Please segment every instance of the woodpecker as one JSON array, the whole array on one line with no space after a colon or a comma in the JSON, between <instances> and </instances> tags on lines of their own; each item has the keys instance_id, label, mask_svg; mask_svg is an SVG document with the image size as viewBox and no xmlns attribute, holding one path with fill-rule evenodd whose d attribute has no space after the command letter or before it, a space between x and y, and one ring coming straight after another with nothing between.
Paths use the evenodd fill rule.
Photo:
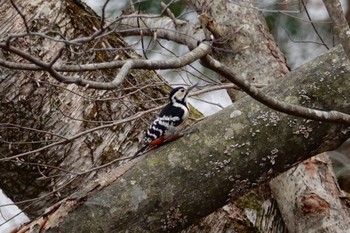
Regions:
<instances>
[{"instance_id":1,"label":"woodpecker","mask_svg":"<svg viewBox=\"0 0 350 233\"><path fill-rule=\"evenodd\" d=\"M137 157L143 152L147 149L151 149L158 146L164 142L173 140L179 136L184 125L184 123L187 119L189 114L189 106L187 100L188 95L191 90L197 86L196 84L187 88L185 87L177 87L171 90L169 97L169 102L162 110L159 115L157 119L155 119L148 129L143 140L143 144L142 146L131 159L133 159Z\"/></svg>"}]
</instances>

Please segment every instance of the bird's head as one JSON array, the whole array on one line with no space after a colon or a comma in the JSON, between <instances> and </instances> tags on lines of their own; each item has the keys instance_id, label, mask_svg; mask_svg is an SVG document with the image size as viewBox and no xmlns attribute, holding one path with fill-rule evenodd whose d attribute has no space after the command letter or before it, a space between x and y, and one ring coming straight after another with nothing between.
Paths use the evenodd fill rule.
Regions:
<instances>
[{"instance_id":1,"label":"bird's head","mask_svg":"<svg viewBox=\"0 0 350 233\"><path fill-rule=\"evenodd\" d=\"M171 90L169 97L170 101L174 102L183 103L187 103L187 97L190 91L198 85L196 84L189 87L177 87Z\"/></svg>"}]
</instances>

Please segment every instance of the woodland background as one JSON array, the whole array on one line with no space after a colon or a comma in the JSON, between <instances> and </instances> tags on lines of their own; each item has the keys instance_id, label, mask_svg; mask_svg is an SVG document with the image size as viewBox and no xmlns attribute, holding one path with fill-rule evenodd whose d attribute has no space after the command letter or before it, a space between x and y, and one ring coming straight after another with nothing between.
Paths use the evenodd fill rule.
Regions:
<instances>
[{"instance_id":1,"label":"woodland background","mask_svg":"<svg viewBox=\"0 0 350 233\"><path fill-rule=\"evenodd\" d=\"M11 204L3 197L1 208L1 232L5 232L31 219L32 223L22 228L30 232L39 227L40 231L60 229L66 232L81 232L83 228L96 232L126 231L118 225L130 226L131 231L164 231L213 232L347 232L349 220L349 154L347 142L336 151L322 153L336 148L348 138L346 117L334 117L333 123L320 123L308 119L293 118L265 107L248 97L242 99L244 87L231 81L237 76L274 98L319 110L332 110L349 113L346 98L348 70L347 57L339 46L338 33L321 1L264 1L259 3L243 1L169 1L146 1L109 1L108 5L97 1L87 2L98 15L78 1L34 2L1 1L1 77L0 81L1 99L0 119L1 141L1 188L17 204ZM154 154L128 163L121 159L134 153L147 127L166 100L170 87L198 82L200 87L191 100L192 108L191 123L199 121L199 133L154 151ZM211 55L235 72L231 77L228 70L215 71L206 69L198 62L171 63L171 59L184 58L184 54L194 51L188 59L196 55L199 38L207 40L214 33ZM142 64L126 73L121 82L117 80L125 67L112 62L140 58L170 62L166 64ZM336 84L326 81L317 89L312 81L322 84L322 80L340 77ZM257 121L248 121L241 116L249 105L247 116L256 117ZM163 193L161 203L154 202L153 193ZM198 180L194 173L207 177L206 181L197 186ZM267 183L271 178L288 168L293 168ZM233 142L221 146L220 137ZM265 173L255 173L260 167L263 172L266 164L270 164ZM206 53L206 44L202 43L199 52ZM195 26L189 29L189 24L175 20L187 20ZM100 219L90 218L89 214L101 215ZM66 220L60 225L58 219L63 216ZM93 226L83 221L100 222ZM185 180L193 188L182 186ZM298 116L305 114L291 108ZM123 184L124 179L131 183L130 187ZM86 66L101 63L99 68ZM27 217L20 213L16 206L20 207ZM129 15L142 15L137 20ZM349 4L343 1L344 12ZM285 106L274 102L276 108ZM96 209L91 203L100 203ZM152 223L158 217L161 223ZM196 61L205 55L197 55ZM166 32L181 32L173 35ZM345 100L338 99L341 94Z\"/></svg>"}]
</instances>

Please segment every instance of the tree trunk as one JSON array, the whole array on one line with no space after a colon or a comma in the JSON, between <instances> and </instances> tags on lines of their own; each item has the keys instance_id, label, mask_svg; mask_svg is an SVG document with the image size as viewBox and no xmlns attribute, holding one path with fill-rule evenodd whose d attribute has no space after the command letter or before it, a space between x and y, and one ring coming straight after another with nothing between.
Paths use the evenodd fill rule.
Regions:
<instances>
[{"instance_id":1,"label":"tree trunk","mask_svg":"<svg viewBox=\"0 0 350 233\"><path fill-rule=\"evenodd\" d=\"M43 228L53 232L61 231L82 232L86 231L99 232L116 232L128 230L132 232L157 232L164 231L175 232L224 205L231 198L236 198L254 187L258 186L301 161L321 152L336 148L349 137L349 127L344 125L316 122L290 116L271 110L248 97L238 101L232 106L210 117L197 125L198 132L155 150L142 157L119 179L112 184L97 191L100 184L93 186L95 193L87 191L71 197L63 202L45 216L48 221ZM348 90L350 85L347 75L350 69L350 65L342 50L339 48L318 58L288 75L285 80L276 81L273 86L264 89L264 92L288 102L321 109L327 108L349 113L349 104L346 100L350 97ZM301 96L299 90L304 90Z\"/></svg>"},{"instance_id":2,"label":"tree trunk","mask_svg":"<svg viewBox=\"0 0 350 233\"><path fill-rule=\"evenodd\" d=\"M287 224L290 233L303 232L347 232L350 228L350 212L346 204L340 199L345 197L337 184L329 158L326 154L321 154L300 164L295 168L279 176L279 179L273 179L271 182L272 191L278 202L283 217Z\"/></svg>"},{"instance_id":3,"label":"tree trunk","mask_svg":"<svg viewBox=\"0 0 350 233\"><path fill-rule=\"evenodd\" d=\"M289 71L282 53L279 49L271 35L261 12L253 8L251 4L247 3L244 6L223 0L215 1L197 0L192 2L195 6L197 11L209 19L211 24L206 27L216 27L218 32L215 40L220 41L215 45L221 48L218 50L214 50L213 56L218 60L230 68L242 78L252 83L267 85L277 79L281 78ZM196 232L200 229L203 232L223 232L227 230L236 231L251 231L252 224L262 232L285 232L285 227L276 204L267 185L262 186L264 187L252 191L244 197L233 201L228 205L206 217L183 232ZM232 89L228 91L233 101L237 100L243 96L243 92ZM260 195L263 190L264 194Z\"/></svg>"},{"instance_id":4,"label":"tree trunk","mask_svg":"<svg viewBox=\"0 0 350 233\"><path fill-rule=\"evenodd\" d=\"M285 59L283 55L277 46L269 30L261 13L253 8L250 3L239 4L224 0L213 1L203 0L190 0L194 4L196 8L209 22L205 26L208 28L214 28L214 35L217 34L213 44L221 49L215 50L213 56L222 63L231 68L244 79L252 83L269 85L273 80L281 78L289 72ZM244 93L233 90L231 93L234 100L240 98Z\"/></svg>"},{"instance_id":5,"label":"tree trunk","mask_svg":"<svg viewBox=\"0 0 350 233\"><path fill-rule=\"evenodd\" d=\"M133 70L118 89L111 91L84 89L73 84L67 85L57 82L46 72L18 71L0 67L0 107L1 137L0 154L6 157L43 147L51 143L95 127L132 116L141 110L146 110L160 105L165 102L163 98L169 89L163 85L165 81L153 71ZM113 164L107 168L85 173L84 172L102 165L122 156L130 155L135 152L146 128L154 115L148 114L138 119L84 135L76 139L40 152L7 161L0 161L1 176L1 189L31 216L38 216L46 208L69 194L81 189L93 179L115 167L118 163ZM51 36L56 39L70 40L90 36L99 28L100 20L93 11L75 3L75 1L67 0L53 3L49 1L38 1L34 4L29 1L15 1L24 16L31 31L45 32L54 29ZM70 45L70 50L85 51L81 54L64 52L61 59L73 64L108 61L116 59L138 58L137 54L130 50L124 50L126 45L118 35L114 34L93 41L77 45ZM63 43L48 39L43 39L39 36L26 36L12 39L11 43L39 58L48 61L57 55ZM25 26L21 17L11 5L9 0L1 4L0 35L6 35L25 32ZM112 79L119 70L97 70L78 74L88 79L108 81ZM20 59L6 54L0 54L4 58L10 61Z\"/></svg>"},{"instance_id":6,"label":"tree trunk","mask_svg":"<svg viewBox=\"0 0 350 233\"><path fill-rule=\"evenodd\" d=\"M218 36L216 40L226 42L215 46L220 46L221 50L214 52L215 58L227 65L237 74L253 83L268 84L277 78L281 78L288 72L283 55L278 48L270 34L268 29L260 12L254 9L252 5L248 3L243 4L235 4L231 2L223 1L217 1L213 2L205 1L193 1L197 7L196 10L206 15L210 22L208 27L217 28ZM275 201L268 186L264 186L264 188L257 189L248 194L246 198L242 198L235 200L228 206L215 212L201 221L187 229L187 232L195 232L199 230L209 232L221 232L229 229L233 231L242 230L242 219L246 219L244 213L248 213L248 217L257 228L263 232L287 232ZM282 175L274 179L281 182L270 183L274 190L285 190L280 185L288 180L289 184L293 180L298 181L301 173L288 172L288 176ZM283 205L285 209L292 208L289 202L283 203L283 200L277 200L279 205ZM237 91L233 93L234 98L239 98ZM326 183L331 186L336 184L336 179L331 183ZM234 204L243 208L240 212L237 207L233 207ZM315 184L316 181L310 177L310 183ZM297 216L294 222L298 222L297 217L302 218L302 216ZM307 184L306 178L309 176L302 176ZM308 225L311 231L313 229L311 225ZM250 204L248 206L246 200L249 200ZM318 168L317 173L322 171ZM252 226L246 225L248 229ZM263 190L264 195L260 195ZM305 232L309 231L305 227ZM298 187L297 182L294 186ZM215 218L215 224L212 223Z\"/></svg>"}]
</instances>

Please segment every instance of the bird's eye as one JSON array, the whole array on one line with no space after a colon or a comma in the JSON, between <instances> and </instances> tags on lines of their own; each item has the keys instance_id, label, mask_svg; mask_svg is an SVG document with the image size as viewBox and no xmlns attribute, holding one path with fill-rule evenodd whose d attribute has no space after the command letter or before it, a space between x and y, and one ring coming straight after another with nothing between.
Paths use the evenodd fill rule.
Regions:
<instances>
[{"instance_id":1,"label":"bird's eye","mask_svg":"<svg viewBox=\"0 0 350 233\"><path fill-rule=\"evenodd\" d=\"M181 88L181 92L184 92L186 90L182 89Z\"/></svg>"}]
</instances>

